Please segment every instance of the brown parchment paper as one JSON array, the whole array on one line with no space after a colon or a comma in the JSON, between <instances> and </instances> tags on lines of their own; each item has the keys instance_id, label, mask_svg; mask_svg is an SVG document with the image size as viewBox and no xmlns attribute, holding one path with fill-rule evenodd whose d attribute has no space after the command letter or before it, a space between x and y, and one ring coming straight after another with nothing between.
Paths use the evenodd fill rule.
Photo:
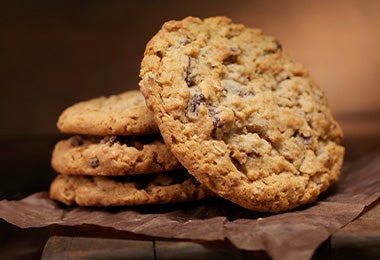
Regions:
<instances>
[{"instance_id":1,"label":"brown parchment paper","mask_svg":"<svg viewBox=\"0 0 380 260\"><path fill-rule=\"evenodd\" d=\"M52 225L72 226L86 224L90 224L154 237L211 241L228 240L238 248L246 250L264 250L274 259L309 259L317 247L333 233L354 219L368 206L377 200L380 196L380 153L365 157L353 163L346 163L339 183L326 195L314 204L290 212L279 214L266 214L249 211L229 202L219 199L192 203L171 205L157 205L150 207L116 208L91 208L75 207L65 208L48 198L48 192L39 192L18 201L0 201L0 217L12 224L22 228L41 227Z\"/></svg>"}]
</instances>

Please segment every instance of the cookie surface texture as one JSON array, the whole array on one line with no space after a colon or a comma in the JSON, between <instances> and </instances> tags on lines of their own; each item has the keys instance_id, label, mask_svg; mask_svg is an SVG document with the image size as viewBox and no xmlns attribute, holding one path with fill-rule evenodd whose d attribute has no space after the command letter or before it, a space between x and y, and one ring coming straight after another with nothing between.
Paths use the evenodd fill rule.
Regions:
<instances>
[{"instance_id":1,"label":"cookie surface texture","mask_svg":"<svg viewBox=\"0 0 380 260\"><path fill-rule=\"evenodd\" d=\"M51 163L54 170L61 174L104 176L111 176L141 174L168 171L170 171L183 168L165 144L161 136L157 135L119 136L96 137L92 136L81 136L77 135L64 140L59 141L55 146L52 154Z\"/></svg>"},{"instance_id":2,"label":"cookie surface texture","mask_svg":"<svg viewBox=\"0 0 380 260\"><path fill-rule=\"evenodd\" d=\"M141 65L140 76L140 89L146 99L148 107L153 111L161 133L173 153L196 179L221 196L249 209L266 212L282 212L316 200L319 194L325 190L338 179L343 161L344 149L340 144L343 137L342 130L333 118L323 92L311 78L303 66L295 62L283 51L280 43L272 37L264 35L261 30L248 28L240 24L236 24L226 17L214 17L202 20L197 18L189 17L179 21L170 21L164 24L160 31L148 42Z\"/></svg>"},{"instance_id":3,"label":"cookie surface texture","mask_svg":"<svg viewBox=\"0 0 380 260\"><path fill-rule=\"evenodd\" d=\"M57 123L57 127L62 133L73 134L98 135L124 135L143 134L158 133L158 129L150 112L146 107L144 98L138 90L131 90L126 92L106 97L99 97L77 103L65 109L60 116Z\"/></svg>"},{"instance_id":4,"label":"cookie surface texture","mask_svg":"<svg viewBox=\"0 0 380 260\"><path fill-rule=\"evenodd\" d=\"M196 179L185 171L168 174L163 173L152 175L141 175L130 178L116 178L101 176L88 176L58 175L51 184L50 191L50 198L57 200L67 205L92 206L129 206L138 205L161 204L194 201L214 196L214 194L204 186L195 180Z\"/></svg>"}]
</instances>

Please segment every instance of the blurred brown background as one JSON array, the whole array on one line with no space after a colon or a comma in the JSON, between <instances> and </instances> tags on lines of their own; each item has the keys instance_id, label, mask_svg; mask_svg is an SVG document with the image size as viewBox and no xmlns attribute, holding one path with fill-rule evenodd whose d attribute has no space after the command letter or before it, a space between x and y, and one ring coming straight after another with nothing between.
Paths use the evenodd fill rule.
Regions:
<instances>
[{"instance_id":1,"label":"blurred brown background","mask_svg":"<svg viewBox=\"0 0 380 260\"><path fill-rule=\"evenodd\" d=\"M166 20L181 19L189 15L203 17L219 15L229 16L234 22L264 29L264 33L275 36L282 44L284 49L308 68L312 76L326 92L332 111L343 127L346 135L346 160L357 158L372 151L379 151L380 137L380 0L349 0L291 1L259 0L246 1L240 0L144 1L86 1L46 1L0 0L0 167L0 199L17 199L38 191L47 190L55 175L50 166L50 156L55 143L65 137L57 131L55 124L60 113L68 106L76 102L103 95L110 95L137 88L139 68L145 45ZM20 230L0 219L0 251L3 259L16 255L21 259L39 259L50 230Z\"/></svg>"},{"instance_id":2,"label":"blurred brown background","mask_svg":"<svg viewBox=\"0 0 380 260\"><path fill-rule=\"evenodd\" d=\"M380 1L329 0L317 1L249 1L227 0L163 1L1 1L0 16L0 70L1 76L0 133L2 169L0 174L7 177L0 190L0 198L47 188L52 175L49 163L51 150L55 142L62 137L56 129L55 123L63 109L76 102L103 95L115 94L129 89L138 88L138 76L140 63L146 43L165 21L172 19L181 19L189 15L203 17L222 15L229 16L235 22L263 29L264 33L275 36L282 44L284 49L308 68L312 76L326 92L332 110L345 129L347 135L362 133L363 124L371 124L370 133L379 132L380 102L380 32ZM347 118L360 118L360 123L351 123ZM377 119L376 123L368 122L367 118Z\"/></svg>"}]
</instances>

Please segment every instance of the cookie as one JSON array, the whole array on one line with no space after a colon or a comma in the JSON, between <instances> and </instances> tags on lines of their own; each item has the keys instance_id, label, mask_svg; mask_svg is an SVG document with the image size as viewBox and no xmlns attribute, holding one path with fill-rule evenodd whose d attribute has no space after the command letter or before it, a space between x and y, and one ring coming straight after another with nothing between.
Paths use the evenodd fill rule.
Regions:
<instances>
[{"instance_id":1,"label":"cookie","mask_svg":"<svg viewBox=\"0 0 380 260\"><path fill-rule=\"evenodd\" d=\"M173 203L192 201L214 196L209 190L199 183L190 175L184 171L171 174L165 173L145 175L126 176L122 177L88 176L58 175L51 184L50 191L50 198L61 202L67 205L92 206L126 206Z\"/></svg>"},{"instance_id":2,"label":"cookie","mask_svg":"<svg viewBox=\"0 0 380 260\"><path fill-rule=\"evenodd\" d=\"M164 143L161 135L118 136L97 137L93 136L81 136L77 135L64 140L59 141L55 146L52 153L51 164L53 169L60 174L112 176L117 175L143 174L148 173L167 171L183 168Z\"/></svg>"},{"instance_id":3,"label":"cookie","mask_svg":"<svg viewBox=\"0 0 380 260\"><path fill-rule=\"evenodd\" d=\"M315 201L321 192L325 191L330 185L338 180L344 156L344 147L340 145L343 135L341 128L333 118L323 91L311 78L303 66L293 61L291 57L282 50L282 46L275 38L263 34L261 30L248 28L243 25L234 23L226 17L214 17L202 20L197 18L189 17L179 21L170 21L164 24L160 31L148 42L141 65L140 76L140 88L147 102L148 108L153 111L157 123L165 141L173 153L186 169L200 182L221 196L251 210L267 212L281 212Z\"/></svg>"},{"instance_id":4,"label":"cookie","mask_svg":"<svg viewBox=\"0 0 380 260\"><path fill-rule=\"evenodd\" d=\"M98 135L124 135L145 134L158 133L158 129L150 112L146 107L144 98L138 90L132 90L120 94L107 97L100 97L77 103L65 109L58 119L57 126L62 133L73 134Z\"/></svg>"}]
</instances>

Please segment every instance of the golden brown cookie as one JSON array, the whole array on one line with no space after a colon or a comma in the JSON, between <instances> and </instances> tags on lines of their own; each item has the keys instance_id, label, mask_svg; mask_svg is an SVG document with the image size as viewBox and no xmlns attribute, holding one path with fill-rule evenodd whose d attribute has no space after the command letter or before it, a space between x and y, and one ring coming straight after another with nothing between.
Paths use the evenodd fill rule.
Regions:
<instances>
[{"instance_id":1,"label":"golden brown cookie","mask_svg":"<svg viewBox=\"0 0 380 260\"><path fill-rule=\"evenodd\" d=\"M168 171L183 168L164 143L161 136L157 135L121 136L109 136L105 137L85 136L76 135L66 140L59 141L55 146L52 154L51 163L54 170L61 174L107 176L141 174Z\"/></svg>"},{"instance_id":2,"label":"golden brown cookie","mask_svg":"<svg viewBox=\"0 0 380 260\"><path fill-rule=\"evenodd\" d=\"M138 90L133 90L107 97L99 97L77 103L65 109L58 119L57 126L62 133L74 134L97 135L122 135L145 134L158 133L158 129L150 112L146 107L144 98Z\"/></svg>"},{"instance_id":3,"label":"golden brown cookie","mask_svg":"<svg viewBox=\"0 0 380 260\"><path fill-rule=\"evenodd\" d=\"M161 204L194 201L214 196L209 190L199 183L190 175L185 171L173 173L165 173L145 175L126 176L120 177L88 176L58 175L52 183L50 189L50 198L57 200L67 205L92 206L129 206L138 205Z\"/></svg>"},{"instance_id":4,"label":"golden brown cookie","mask_svg":"<svg viewBox=\"0 0 380 260\"><path fill-rule=\"evenodd\" d=\"M202 20L197 18L189 17L179 21L170 21L164 24L159 32L147 44L140 72L140 86L149 108L153 112L163 138L177 158L197 180L221 196L249 209L260 211L279 212L289 210L301 205L315 201L320 193L326 190L330 185L338 180L344 156L344 149L340 144L343 137L342 130L332 116L324 94L317 84L312 80L303 66L295 62L283 51L280 43L272 37L263 34L261 30L248 28L225 17L215 17Z\"/></svg>"}]
</instances>

